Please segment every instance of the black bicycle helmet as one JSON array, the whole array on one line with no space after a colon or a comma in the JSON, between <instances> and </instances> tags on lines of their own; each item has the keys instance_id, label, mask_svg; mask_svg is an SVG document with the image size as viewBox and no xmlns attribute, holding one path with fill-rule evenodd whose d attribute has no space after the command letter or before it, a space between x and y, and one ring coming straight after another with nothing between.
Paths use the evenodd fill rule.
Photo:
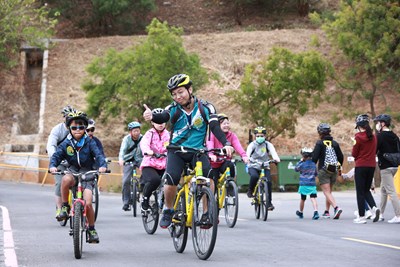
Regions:
<instances>
[{"instance_id":1,"label":"black bicycle helmet","mask_svg":"<svg viewBox=\"0 0 400 267\"><path fill-rule=\"evenodd\" d=\"M390 126L391 122L391 116L387 114L381 114L377 116L372 120L374 121L385 122L386 127L387 126Z\"/></svg>"},{"instance_id":2,"label":"black bicycle helmet","mask_svg":"<svg viewBox=\"0 0 400 267\"><path fill-rule=\"evenodd\" d=\"M356 127L354 128L363 127L364 127L369 124L369 116L366 114L361 114L357 116L355 120L356 124Z\"/></svg>"},{"instance_id":3,"label":"black bicycle helmet","mask_svg":"<svg viewBox=\"0 0 400 267\"><path fill-rule=\"evenodd\" d=\"M66 126L69 128L73 120L74 121L81 120L86 127L88 126L88 119L87 114L81 111L75 111L68 113L66 116Z\"/></svg>"},{"instance_id":4,"label":"black bicycle helmet","mask_svg":"<svg viewBox=\"0 0 400 267\"><path fill-rule=\"evenodd\" d=\"M65 117L70 113L76 111L72 106L68 105L66 106L61 110L61 114Z\"/></svg>"},{"instance_id":5,"label":"black bicycle helmet","mask_svg":"<svg viewBox=\"0 0 400 267\"><path fill-rule=\"evenodd\" d=\"M304 157L311 157L313 152L313 149L308 147L305 147L301 149L301 155Z\"/></svg>"},{"instance_id":6,"label":"black bicycle helmet","mask_svg":"<svg viewBox=\"0 0 400 267\"><path fill-rule=\"evenodd\" d=\"M175 75L169 79L167 86L169 90L170 91L183 86L187 89L189 89L192 84L192 81L191 81L189 76L185 74L179 74Z\"/></svg>"},{"instance_id":7,"label":"black bicycle helmet","mask_svg":"<svg viewBox=\"0 0 400 267\"><path fill-rule=\"evenodd\" d=\"M226 119L229 120L228 116L226 114L222 113L218 114L218 120L220 123L224 120Z\"/></svg>"},{"instance_id":8,"label":"black bicycle helmet","mask_svg":"<svg viewBox=\"0 0 400 267\"><path fill-rule=\"evenodd\" d=\"M329 124L325 123L320 123L317 128L317 132L319 133L328 134L331 132L331 128Z\"/></svg>"},{"instance_id":9,"label":"black bicycle helmet","mask_svg":"<svg viewBox=\"0 0 400 267\"><path fill-rule=\"evenodd\" d=\"M261 126L259 126L255 128L253 132L255 135L258 134L265 134L267 133L265 128Z\"/></svg>"},{"instance_id":10,"label":"black bicycle helmet","mask_svg":"<svg viewBox=\"0 0 400 267\"><path fill-rule=\"evenodd\" d=\"M160 114L164 112L164 109L160 108L156 108L152 110L152 114Z\"/></svg>"}]
</instances>

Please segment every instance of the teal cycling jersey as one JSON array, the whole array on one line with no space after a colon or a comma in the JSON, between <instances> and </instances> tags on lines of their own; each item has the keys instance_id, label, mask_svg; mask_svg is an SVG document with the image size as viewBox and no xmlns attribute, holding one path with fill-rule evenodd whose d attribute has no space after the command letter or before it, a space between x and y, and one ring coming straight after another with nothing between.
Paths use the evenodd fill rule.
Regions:
<instances>
[{"instance_id":1,"label":"teal cycling jersey","mask_svg":"<svg viewBox=\"0 0 400 267\"><path fill-rule=\"evenodd\" d=\"M208 125L207 121L204 121L203 117L199 108L199 103L195 97L194 100L194 108L190 114L186 113L181 107L180 105L171 105L167 108L170 112L170 119L174 118L175 113L178 112L179 116L173 126L172 132L171 145L177 145L195 148L205 148L205 141L207 133ZM202 102L203 109L206 117L208 121L211 114L215 114L215 108L210 104L206 102Z\"/></svg>"}]
</instances>

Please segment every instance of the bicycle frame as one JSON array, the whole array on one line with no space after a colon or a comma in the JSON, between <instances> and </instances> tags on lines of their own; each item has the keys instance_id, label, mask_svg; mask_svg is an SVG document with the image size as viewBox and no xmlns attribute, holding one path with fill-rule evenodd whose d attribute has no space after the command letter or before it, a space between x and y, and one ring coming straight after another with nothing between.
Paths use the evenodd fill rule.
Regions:
<instances>
[{"instance_id":1,"label":"bicycle frame","mask_svg":"<svg viewBox=\"0 0 400 267\"><path fill-rule=\"evenodd\" d=\"M182 194L186 195L185 196L186 205L186 227L192 227L192 221L194 209L194 200L193 196L196 196L197 185L201 184L205 184L210 187L210 178L200 177L203 175L202 170L202 162L197 160L195 170L190 170L188 174L183 176L183 187L178 191L176 199L174 205L174 209L176 210L179 204L179 200ZM199 215L195 214L196 221Z\"/></svg>"},{"instance_id":2,"label":"bicycle frame","mask_svg":"<svg viewBox=\"0 0 400 267\"><path fill-rule=\"evenodd\" d=\"M217 183L216 188L218 191L218 205L219 209L222 209L224 207L224 203L226 194L226 189L225 185L228 180L227 181L227 177L230 177L230 167L227 167L225 171L219 178Z\"/></svg>"}]
</instances>

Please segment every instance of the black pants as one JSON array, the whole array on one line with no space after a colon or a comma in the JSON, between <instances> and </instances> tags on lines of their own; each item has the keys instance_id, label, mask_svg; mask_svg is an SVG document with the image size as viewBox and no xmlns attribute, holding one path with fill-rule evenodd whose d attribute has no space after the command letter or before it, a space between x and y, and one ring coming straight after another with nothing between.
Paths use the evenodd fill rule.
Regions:
<instances>
[{"instance_id":1,"label":"black pants","mask_svg":"<svg viewBox=\"0 0 400 267\"><path fill-rule=\"evenodd\" d=\"M355 167L355 181L356 189L357 201L359 216L361 217L365 216L365 202L369 203L368 204L371 208L375 206L376 206L376 204L370 190L374 174L375 168L376 167Z\"/></svg>"},{"instance_id":2,"label":"black pants","mask_svg":"<svg viewBox=\"0 0 400 267\"><path fill-rule=\"evenodd\" d=\"M220 174L224 173L227 167L231 168L230 169L230 176L234 178L236 176L236 172L235 165L233 162L228 160L229 161L225 161L219 168L213 168L212 170L212 174L211 174L214 181L215 183L219 178Z\"/></svg>"},{"instance_id":3,"label":"black pants","mask_svg":"<svg viewBox=\"0 0 400 267\"><path fill-rule=\"evenodd\" d=\"M171 185L178 185L179 182L182 176L182 173L185 167L185 163L189 163L193 169L194 168L197 160L196 153L181 153L178 151L172 149L168 151L167 156L166 179L166 184ZM211 176L211 165L207 156L208 155L201 154L198 160L202 161L202 166L203 176L210 178Z\"/></svg>"},{"instance_id":4,"label":"black pants","mask_svg":"<svg viewBox=\"0 0 400 267\"><path fill-rule=\"evenodd\" d=\"M250 176L249 189L250 192L253 192L259 178L261 171L254 168L248 168L248 172ZM267 178L268 187L269 201L272 202L272 184L270 171L269 169L265 169L265 175Z\"/></svg>"},{"instance_id":5,"label":"black pants","mask_svg":"<svg viewBox=\"0 0 400 267\"><path fill-rule=\"evenodd\" d=\"M149 198L151 195L153 191L157 189L161 182L161 179L164 173L164 170L158 170L151 167L144 167L142 170L141 183L144 183L143 196Z\"/></svg>"}]
</instances>

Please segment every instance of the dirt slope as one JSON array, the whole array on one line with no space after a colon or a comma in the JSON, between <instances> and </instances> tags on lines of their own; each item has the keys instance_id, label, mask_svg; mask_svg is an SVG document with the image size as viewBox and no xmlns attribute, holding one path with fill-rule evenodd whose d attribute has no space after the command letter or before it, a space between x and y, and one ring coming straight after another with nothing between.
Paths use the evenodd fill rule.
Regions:
<instances>
[{"instance_id":1,"label":"dirt slope","mask_svg":"<svg viewBox=\"0 0 400 267\"><path fill-rule=\"evenodd\" d=\"M198 92L199 96L213 103L220 112L224 112L231 116L233 130L237 132L244 145L247 139L247 127L242 124L240 111L237 107L230 105L224 95L227 90L239 87L245 65L268 55L272 47L276 46L288 48L296 52L304 51L310 49L309 42L311 35L317 35L321 37L322 45L317 49L326 54L328 50L328 46L324 41L322 32L318 30L298 29L294 30L285 30L242 32L217 34L195 34L184 36L184 45L187 51L196 53L200 56L202 65L211 72L219 73L223 84L211 83ZM48 85L46 108L46 115L48 119L45 124L49 126L56 124L59 119L58 115L54 116L64 104L72 104L81 109L85 108L85 94L80 88L82 82L86 75L85 66L96 56L103 55L107 49L114 48L119 50L136 44L143 36L133 37L108 37L88 39L77 39L59 43L50 53L49 62ZM329 119L335 110L330 106L329 110L318 110L310 113L299 121L299 135L294 139L288 139L280 138L274 142L281 154L296 153L304 145L312 146L316 138L315 129L319 121ZM109 153L115 155L118 148L121 137L125 134L124 127L121 123L124 118L117 118L112 124L112 128L99 125L97 133L106 144L106 148ZM348 138L348 134L342 132L338 133L334 125L334 134ZM347 123L345 128L351 131L352 123ZM49 132L51 128L47 127L44 131Z\"/></svg>"}]
</instances>

